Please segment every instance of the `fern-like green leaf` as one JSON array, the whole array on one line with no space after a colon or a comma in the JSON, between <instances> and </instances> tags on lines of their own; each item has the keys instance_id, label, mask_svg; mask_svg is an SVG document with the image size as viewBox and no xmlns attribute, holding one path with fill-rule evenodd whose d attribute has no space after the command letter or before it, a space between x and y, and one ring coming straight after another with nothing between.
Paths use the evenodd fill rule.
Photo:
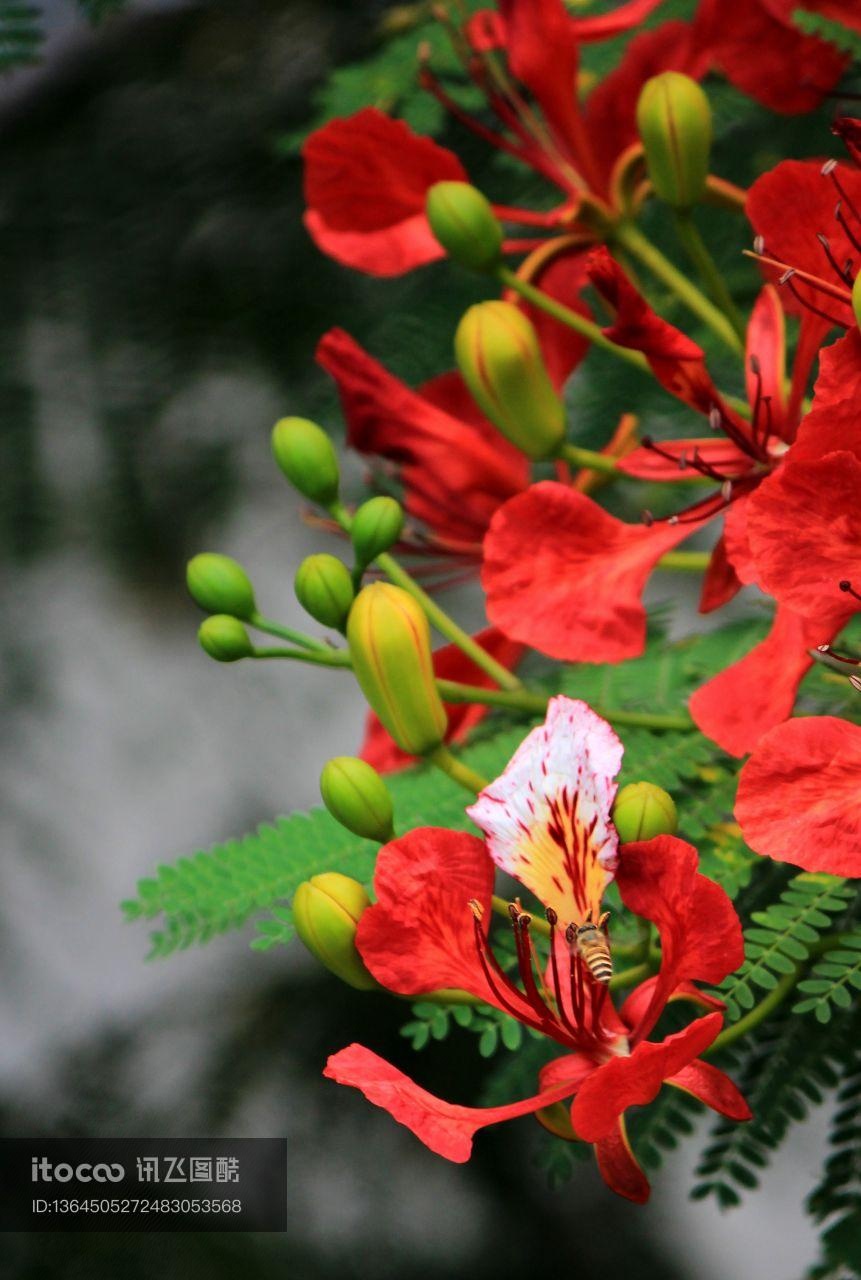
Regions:
<instances>
[{"instance_id":1,"label":"fern-like green leaf","mask_svg":"<svg viewBox=\"0 0 861 1280\"><path fill-rule=\"evenodd\" d=\"M823 1024L829 1022L835 1009L850 1009L857 991L861 991L861 930L841 934L839 945L829 949L813 967L809 976L798 984L798 990L804 997L793 1006L793 1013L813 1013L817 1021Z\"/></svg>"}]
</instances>

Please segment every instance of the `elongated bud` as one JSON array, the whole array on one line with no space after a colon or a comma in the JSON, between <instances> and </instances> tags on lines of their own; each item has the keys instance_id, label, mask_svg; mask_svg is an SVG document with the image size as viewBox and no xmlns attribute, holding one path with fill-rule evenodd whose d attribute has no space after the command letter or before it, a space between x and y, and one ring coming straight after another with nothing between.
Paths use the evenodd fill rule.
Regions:
<instances>
[{"instance_id":1,"label":"elongated bud","mask_svg":"<svg viewBox=\"0 0 861 1280\"><path fill-rule=\"evenodd\" d=\"M317 621L325 626L343 630L354 598L354 592L350 573L345 564L332 555L323 553L308 556L299 567L295 576L294 585L297 598L304 609Z\"/></svg>"},{"instance_id":2,"label":"elongated bud","mask_svg":"<svg viewBox=\"0 0 861 1280\"><path fill-rule=\"evenodd\" d=\"M353 834L382 843L394 838L392 798L383 780L374 768L363 760L353 757L336 757L326 763L320 776L320 792L327 810L338 822Z\"/></svg>"},{"instance_id":3,"label":"elongated bud","mask_svg":"<svg viewBox=\"0 0 861 1280\"><path fill-rule=\"evenodd\" d=\"M678 824L678 816L674 801L667 791L649 782L638 782L626 785L618 793L612 813L612 820L622 843L645 840L664 834L675 834Z\"/></svg>"},{"instance_id":4,"label":"elongated bud","mask_svg":"<svg viewBox=\"0 0 861 1280\"><path fill-rule=\"evenodd\" d=\"M404 513L400 503L391 497L381 496L370 499L361 505L355 513L351 528L351 536L358 564L363 568L370 564L376 557L390 549L397 541L402 533L404 522Z\"/></svg>"},{"instance_id":5,"label":"elongated bud","mask_svg":"<svg viewBox=\"0 0 861 1280\"><path fill-rule=\"evenodd\" d=\"M298 417L288 417L277 421L272 433L272 449L276 462L290 483L306 498L327 508L337 500L339 491L339 468L334 446L325 431L312 421Z\"/></svg>"},{"instance_id":6,"label":"elongated bud","mask_svg":"<svg viewBox=\"0 0 861 1280\"><path fill-rule=\"evenodd\" d=\"M637 106L637 125L645 151L649 175L656 195L676 209L689 209L702 197L708 175L712 134L712 116L708 99L699 84L681 72L667 71L648 80L642 88Z\"/></svg>"},{"instance_id":7,"label":"elongated bud","mask_svg":"<svg viewBox=\"0 0 861 1280\"><path fill-rule=\"evenodd\" d=\"M205 619L199 628L198 637L200 645L209 656L219 662L233 662L249 656L253 653L253 647L244 626L240 620L232 616L217 613Z\"/></svg>"},{"instance_id":8,"label":"elongated bud","mask_svg":"<svg viewBox=\"0 0 861 1280\"><path fill-rule=\"evenodd\" d=\"M370 904L370 898L360 883L337 872L329 872L314 876L297 887L292 904L294 925L297 934L310 952L328 969L350 986L362 990L370 990L379 986L366 968L356 947L355 940L359 919Z\"/></svg>"},{"instance_id":9,"label":"elongated bud","mask_svg":"<svg viewBox=\"0 0 861 1280\"><path fill-rule=\"evenodd\" d=\"M347 636L355 674L368 702L398 746L409 754L423 755L442 744L447 725L447 718L435 684L428 623L422 609L406 591L386 583L376 583L361 589L348 618Z\"/></svg>"},{"instance_id":10,"label":"elongated bud","mask_svg":"<svg viewBox=\"0 0 861 1280\"><path fill-rule=\"evenodd\" d=\"M462 317L455 336L455 353L458 366L476 403L508 440L532 459L548 458L557 453L564 437L566 412L546 369L536 331L526 316L514 304L493 300L474 305Z\"/></svg>"},{"instance_id":11,"label":"elongated bud","mask_svg":"<svg viewBox=\"0 0 861 1280\"><path fill-rule=\"evenodd\" d=\"M502 230L487 199L476 188L465 182L443 181L433 185L427 194L426 212L433 234L452 260L465 267L482 272L491 272L500 262L503 237Z\"/></svg>"},{"instance_id":12,"label":"elongated bud","mask_svg":"<svg viewBox=\"0 0 861 1280\"><path fill-rule=\"evenodd\" d=\"M861 270L855 278L852 290L852 305L856 323L861 329Z\"/></svg>"},{"instance_id":13,"label":"elongated bud","mask_svg":"<svg viewBox=\"0 0 861 1280\"><path fill-rule=\"evenodd\" d=\"M256 609L253 587L244 569L233 558L215 553L202 553L193 557L188 563L186 576L188 589L196 603L209 612L219 614L227 614L237 618L248 619L253 615Z\"/></svg>"}]
</instances>

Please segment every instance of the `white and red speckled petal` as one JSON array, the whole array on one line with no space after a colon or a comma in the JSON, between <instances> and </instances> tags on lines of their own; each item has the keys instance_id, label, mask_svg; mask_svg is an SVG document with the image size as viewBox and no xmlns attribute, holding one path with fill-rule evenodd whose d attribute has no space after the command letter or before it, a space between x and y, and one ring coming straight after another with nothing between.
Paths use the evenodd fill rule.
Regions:
<instances>
[{"instance_id":1,"label":"white and red speckled petal","mask_svg":"<svg viewBox=\"0 0 861 1280\"><path fill-rule=\"evenodd\" d=\"M491 856L499 868L515 877L547 907L556 911L562 926L597 918L603 893L612 879L618 860L618 838L610 818L624 746L610 726L583 701L557 696L550 701L545 722L526 737L501 776L482 791L467 813L485 834Z\"/></svg>"}]
</instances>

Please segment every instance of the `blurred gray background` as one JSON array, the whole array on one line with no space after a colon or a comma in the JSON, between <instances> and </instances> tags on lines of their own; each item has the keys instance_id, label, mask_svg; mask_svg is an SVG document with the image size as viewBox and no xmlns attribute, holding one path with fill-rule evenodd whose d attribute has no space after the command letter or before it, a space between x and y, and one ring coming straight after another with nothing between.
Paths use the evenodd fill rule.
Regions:
<instances>
[{"instance_id":1,"label":"blurred gray background","mask_svg":"<svg viewBox=\"0 0 861 1280\"><path fill-rule=\"evenodd\" d=\"M0 1276L30 1277L127 1275L330 1277L504 1277L541 1272L711 1280L793 1280L817 1253L800 1205L822 1155L817 1122L798 1129L759 1194L729 1216L686 1201L696 1144L688 1144L656 1178L652 1204L637 1210L608 1195L589 1164L557 1192L529 1162L529 1120L480 1136L475 1162L449 1167L358 1096L319 1078L326 1054L357 1036L385 1052L404 1016L382 997L356 997L295 950L252 955L245 932L164 962L145 964L146 932L122 924L117 904L155 864L315 801L318 770L327 756L357 748L364 710L351 682L269 664L217 667L199 652L182 573L185 556L205 547L229 552L249 567L267 613L298 622L290 581L301 557L322 545L268 459L268 431L278 415L301 411L337 425L333 396L311 362L315 340L331 323L343 323L383 355L387 336L399 333L401 369L423 377L442 367L439 309L459 313L435 269L394 283L355 279L320 257L301 230L300 165L275 143L307 118L310 92L334 64L364 52L383 9L372 3L139 4L93 31L76 9L57 0L48 10L50 36L41 65L0 80L0 537L2 541L2 868L0 872L0 1133L286 1136L290 1139L290 1229L286 1236L7 1236L0 1251ZM465 1099L481 1068L438 1045L414 1062L427 1085Z\"/></svg>"}]
</instances>

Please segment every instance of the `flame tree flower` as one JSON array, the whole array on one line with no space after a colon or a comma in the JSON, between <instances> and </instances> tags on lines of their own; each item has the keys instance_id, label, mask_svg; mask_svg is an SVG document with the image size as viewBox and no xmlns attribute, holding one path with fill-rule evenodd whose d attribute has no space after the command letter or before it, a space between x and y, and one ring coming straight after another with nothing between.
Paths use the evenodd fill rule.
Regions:
<instances>
[{"instance_id":1,"label":"flame tree flower","mask_svg":"<svg viewBox=\"0 0 861 1280\"><path fill-rule=\"evenodd\" d=\"M441 988L462 988L555 1042L563 1052L542 1070L537 1095L508 1105L483 1109L451 1104L433 1096L367 1048L355 1043L330 1057L324 1074L340 1083L352 1085L407 1127L434 1152L459 1163L469 1158L474 1134L484 1126L535 1113L555 1130L594 1145L601 1175L616 1192L639 1203L648 1198L649 1186L628 1144L624 1115L628 1107L650 1103L665 1082L690 1093L732 1120L749 1119L749 1109L730 1078L699 1057L715 1041L723 1021L719 1004L693 987L696 980L715 984L741 964L743 949L739 920L724 890L697 872L696 850L670 835L620 847L610 816L623 749L613 730L584 703L559 696L551 701L545 723L528 735L499 779L484 789L468 812L487 837L423 827L382 847L374 876L377 902L362 916L355 941L368 970L385 988L402 995L417 995ZM657 926L662 954L660 971L635 987L617 1010L603 981L596 980L577 942L579 926L600 923L602 896L614 878L626 908ZM517 959L517 981L494 958L489 931L495 868L514 876L544 907L549 928L549 956L540 961L531 929L532 917L517 901L509 908ZM648 1040L669 1000L686 997L711 1010L661 1041ZM563 1124L549 1109L573 1098Z\"/></svg>"}]
</instances>

